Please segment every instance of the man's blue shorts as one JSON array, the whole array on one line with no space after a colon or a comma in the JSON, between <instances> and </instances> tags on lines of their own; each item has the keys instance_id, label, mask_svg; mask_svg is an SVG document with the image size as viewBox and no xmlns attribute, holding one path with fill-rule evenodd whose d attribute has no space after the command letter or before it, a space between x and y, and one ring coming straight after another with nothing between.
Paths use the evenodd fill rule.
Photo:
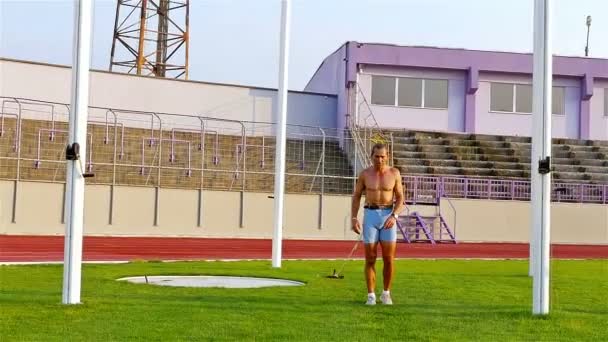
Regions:
<instances>
[{"instance_id":1,"label":"man's blue shorts","mask_svg":"<svg viewBox=\"0 0 608 342\"><path fill-rule=\"evenodd\" d=\"M392 209L388 208L384 209L368 209L364 209L363 232L363 240L365 244L376 243L380 241L396 242L397 238L396 229L395 225L390 228L384 228L384 223L392 215Z\"/></svg>"}]
</instances>

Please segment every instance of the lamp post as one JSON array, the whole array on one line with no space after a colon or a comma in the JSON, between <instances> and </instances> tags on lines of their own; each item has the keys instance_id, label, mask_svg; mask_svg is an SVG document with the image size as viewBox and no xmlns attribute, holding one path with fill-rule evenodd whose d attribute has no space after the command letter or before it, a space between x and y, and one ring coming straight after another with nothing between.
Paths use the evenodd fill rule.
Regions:
<instances>
[{"instance_id":1,"label":"lamp post","mask_svg":"<svg viewBox=\"0 0 608 342\"><path fill-rule=\"evenodd\" d=\"M587 16L586 19L587 33L585 51L585 56L588 56L589 48L589 35L592 18L591 16Z\"/></svg>"}]
</instances>

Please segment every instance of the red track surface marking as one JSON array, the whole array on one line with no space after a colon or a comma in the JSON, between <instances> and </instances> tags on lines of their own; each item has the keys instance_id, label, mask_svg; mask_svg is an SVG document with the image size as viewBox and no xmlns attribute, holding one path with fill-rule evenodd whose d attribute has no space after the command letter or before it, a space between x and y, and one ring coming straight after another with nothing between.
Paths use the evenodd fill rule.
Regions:
<instances>
[{"instance_id":1,"label":"red track surface marking","mask_svg":"<svg viewBox=\"0 0 608 342\"><path fill-rule=\"evenodd\" d=\"M203 238L105 237L84 237L84 261L126 261L135 259L152 260L215 259L270 259L272 247L270 239L225 239ZM440 244L436 245L399 243L397 247L397 257L402 258L528 258L528 245L515 243L476 243ZM22 262L63 261L64 236L32 236L0 235L0 262ZM283 246L283 259L330 258L346 258L354 245L355 241L311 240L285 240ZM608 259L608 245L552 245L552 258L595 258ZM353 257L363 258L363 249L360 245Z\"/></svg>"}]
</instances>

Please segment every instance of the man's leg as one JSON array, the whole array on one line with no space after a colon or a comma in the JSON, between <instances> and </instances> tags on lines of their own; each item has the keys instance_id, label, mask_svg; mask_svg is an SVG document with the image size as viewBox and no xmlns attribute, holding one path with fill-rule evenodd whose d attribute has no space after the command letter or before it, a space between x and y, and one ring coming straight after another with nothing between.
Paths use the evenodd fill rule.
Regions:
<instances>
[{"instance_id":1,"label":"man's leg","mask_svg":"<svg viewBox=\"0 0 608 342\"><path fill-rule=\"evenodd\" d=\"M379 217L372 212L366 210L364 215L363 232L363 238L365 254L365 265L364 270L367 288L367 305L375 305L376 303L375 289L376 277L375 264L377 256L377 251L379 235L379 230L375 228Z\"/></svg>"},{"instance_id":2,"label":"man's leg","mask_svg":"<svg viewBox=\"0 0 608 342\"><path fill-rule=\"evenodd\" d=\"M372 243L364 243L365 251L365 257L366 261L365 264L365 276L367 285L368 293L374 293L375 291L376 274L375 269L375 264L377 256L377 242Z\"/></svg>"},{"instance_id":3,"label":"man's leg","mask_svg":"<svg viewBox=\"0 0 608 342\"><path fill-rule=\"evenodd\" d=\"M380 243L382 248L383 266L383 279L384 291L390 291L392 283L394 272L394 263L396 248L396 242L392 241L381 241Z\"/></svg>"}]
</instances>

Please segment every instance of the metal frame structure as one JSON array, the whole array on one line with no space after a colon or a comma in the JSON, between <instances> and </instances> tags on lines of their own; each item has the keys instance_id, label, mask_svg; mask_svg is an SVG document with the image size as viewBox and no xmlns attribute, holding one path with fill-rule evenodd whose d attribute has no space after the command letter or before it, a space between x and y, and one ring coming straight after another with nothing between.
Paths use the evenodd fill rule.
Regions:
<instances>
[{"instance_id":1,"label":"metal frame structure","mask_svg":"<svg viewBox=\"0 0 608 342\"><path fill-rule=\"evenodd\" d=\"M89 106L90 116L87 121L91 128L98 131L88 133L88 143L107 147L105 159L101 155L91 158L92 153L88 153L85 165L90 165L103 176L100 167L110 167L113 174L106 183L93 179L96 184L114 184L117 178L124 177L124 167L132 167L139 173L141 166L141 140L145 139L145 152L156 153L162 136L162 159L155 158L153 163L146 160L144 167L158 174L158 170L176 170L185 175L190 168L194 177L195 172L227 172L238 174L237 178L274 175L273 169L267 167L261 168L262 163L271 161L274 154L274 134L276 123L229 120L202 116L139 111ZM41 153L63 145L65 138L45 134L45 139L39 138L40 132L63 131L70 108L67 104L0 96L0 126L3 132L0 136L1 145L6 149L0 159L9 161L17 167L15 175L3 179L34 180L21 176L23 170L35 169L36 163L40 165L65 163L61 155L54 154L53 158L45 157ZM331 178L339 178L351 181L357 179L351 161L358 155L368 155L359 147L369 145L371 141L363 139L358 143L348 130L344 130L287 124L288 147L287 160L298 167L287 171L286 176L310 177L315 181L306 187L309 193L350 193L351 188L336 192L336 188L330 188L326 181ZM530 181L523 179L502 179L491 177L431 176L421 175L404 175L404 183L409 191L405 194L409 203L435 203L439 191L452 198L470 198L500 200L530 200ZM554 181L552 185L552 200L560 202L599 203L608 204L608 184L585 184ZM331 165L332 152L328 147L341 148L349 164ZM187 162L188 149L199 164L189 167L176 163L176 154L182 153L180 160ZM24 124L33 116L47 124L24 130ZM235 160L222 159L220 150L239 157L239 168L235 169ZM23 150L26 140L30 141L31 151L24 155ZM228 136L239 137L232 143L219 140ZM334 167L345 168L351 166L351 171L347 175ZM190 142L190 148L177 149L184 144L184 140ZM137 141L137 156L133 156L133 144ZM305 145L307 160L302 159L302 149ZM228 122L235 127L227 129Z\"/></svg>"},{"instance_id":2,"label":"metal frame structure","mask_svg":"<svg viewBox=\"0 0 608 342\"><path fill-rule=\"evenodd\" d=\"M160 77L188 79L189 51L189 0L118 0L117 2L109 71L123 71L139 75Z\"/></svg>"}]
</instances>

